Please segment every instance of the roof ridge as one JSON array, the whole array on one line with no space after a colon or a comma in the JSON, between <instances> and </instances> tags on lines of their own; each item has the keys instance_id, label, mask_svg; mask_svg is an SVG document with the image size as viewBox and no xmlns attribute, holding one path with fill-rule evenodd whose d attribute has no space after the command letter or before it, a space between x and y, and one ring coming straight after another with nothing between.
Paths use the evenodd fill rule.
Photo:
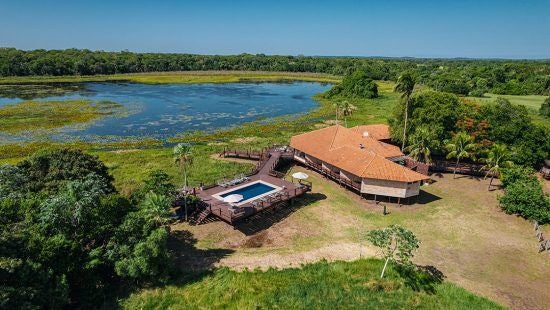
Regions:
<instances>
[{"instance_id":1,"label":"roof ridge","mask_svg":"<svg viewBox=\"0 0 550 310\"><path fill-rule=\"evenodd\" d=\"M370 166L376 157L376 156L380 156L374 152L370 150L366 150L369 152L373 155L370 160L365 166L362 172L361 173L361 177L363 176L365 172Z\"/></svg>"},{"instance_id":2,"label":"roof ridge","mask_svg":"<svg viewBox=\"0 0 550 310\"><path fill-rule=\"evenodd\" d=\"M333 146L336 139L336 135L337 136L340 125L337 124L335 125L336 129L332 138L331 145L330 143L329 150L333 149Z\"/></svg>"}]
</instances>

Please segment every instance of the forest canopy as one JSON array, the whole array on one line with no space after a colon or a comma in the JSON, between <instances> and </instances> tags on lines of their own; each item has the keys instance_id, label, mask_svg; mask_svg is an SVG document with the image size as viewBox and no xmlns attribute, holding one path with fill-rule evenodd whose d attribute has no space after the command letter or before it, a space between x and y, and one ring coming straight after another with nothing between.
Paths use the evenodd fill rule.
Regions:
<instances>
[{"instance_id":1,"label":"forest canopy","mask_svg":"<svg viewBox=\"0 0 550 310\"><path fill-rule=\"evenodd\" d=\"M116 191L106 166L95 157L77 150L61 149L40 152L16 165L0 165L0 276L2 280L0 287L0 309L48 309L101 307L102 303L121 286L137 283L154 283L166 278L170 262L170 254L167 248L169 229L165 224L171 201L160 193L150 191L134 204ZM166 185L166 176L161 178ZM153 181L160 177L154 176Z\"/></svg>"},{"instance_id":2,"label":"forest canopy","mask_svg":"<svg viewBox=\"0 0 550 310\"><path fill-rule=\"evenodd\" d=\"M381 58L349 57L270 56L262 54L218 55L206 55L163 53L134 53L126 51L117 52L95 51L74 49L60 50L39 50L25 51L12 48L0 48L0 76L20 76L43 75L59 76L64 75L85 75L177 71L232 70L304 72L324 73L338 75L346 75L361 69L372 80L395 80L402 72L407 71L415 75L418 83L426 85L438 90L463 95L481 96L485 93L520 95L535 94L539 95L550 94L550 60L504 60Z\"/></svg>"}]
</instances>

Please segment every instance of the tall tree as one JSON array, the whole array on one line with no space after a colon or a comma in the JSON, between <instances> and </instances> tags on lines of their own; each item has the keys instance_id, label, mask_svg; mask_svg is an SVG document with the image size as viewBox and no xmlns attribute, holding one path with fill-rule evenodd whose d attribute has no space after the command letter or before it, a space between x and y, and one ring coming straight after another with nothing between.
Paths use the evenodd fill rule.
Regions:
<instances>
[{"instance_id":1,"label":"tall tree","mask_svg":"<svg viewBox=\"0 0 550 310\"><path fill-rule=\"evenodd\" d=\"M487 169L487 173L485 175L485 179L490 173L491 175L490 182L488 186L488 190L490 190L492 186L492 183L494 179L495 175L500 175L501 168L505 167L510 165L510 162L506 160L508 158L509 154L507 147L503 144L494 144L490 150L487 159L485 159L485 164L482 169Z\"/></svg>"},{"instance_id":2,"label":"tall tree","mask_svg":"<svg viewBox=\"0 0 550 310\"><path fill-rule=\"evenodd\" d=\"M369 231L366 238L375 246L381 248L382 255L385 260L385 263L381 273L381 278L383 278L388 262L391 261L401 265L408 266L412 266L411 259L414 254L413 252L418 248L420 243L415 235L409 230L398 225L391 225L391 226L381 229Z\"/></svg>"},{"instance_id":3,"label":"tall tree","mask_svg":"<svg viewBox=\"0 0 550 310\"><path fill-rule=\"evenodd\" d=\"M445 145L448 151L447 157L448 159L452 158L456 158L456 162L455 167L453 174L453 178L455 178L459 163L461 158L469 158L474 156L473 152L472 152L475 148L475 144L471 136L464 132L458 132L451 140L450 142Z\"/></svg>"},{"instance_id":4,"label":"tall tree","mask_svg":"<svg viewBox=\"0 0 550 310\"><path fill-rule=\"evenodd\" d=\"M188 168L192 163L193 160L192 147L189 143L179 143L174 147L173 151L174 159L175 163L183 169L184 177L184 199L185 217L186 221L188 216L187 211L187 178Z\"/></svg>"},{"instance_id":5,"label":"tall tree","mask_svg":"<svg viewBox=\"0 0 550 310\"><path fill-rule=\"evenodd\" d=\"M408 116L409 104L409 100L414 90L415 84L416 83L414 77L410 73L406 72L399 77L395 86L394 91L401 93L401 98L405 105L404 114L404 119L403 138L401 150L403 151L405 147L407 127Z\"/></svg>"},{"instance_id":6,"label":"tall tree","mask_svg":"<svg viewBox=\"0 0 550 310\"><path fill-rule=\"evenodd\" d=\"M421 161L427 164L431 164L431 156L432 150L438 141L435 132L426 126L422 126L417 128L414 133L410 137L410 145L405 149L413 159L417 161Z\"/></svg>"}]
</instances>

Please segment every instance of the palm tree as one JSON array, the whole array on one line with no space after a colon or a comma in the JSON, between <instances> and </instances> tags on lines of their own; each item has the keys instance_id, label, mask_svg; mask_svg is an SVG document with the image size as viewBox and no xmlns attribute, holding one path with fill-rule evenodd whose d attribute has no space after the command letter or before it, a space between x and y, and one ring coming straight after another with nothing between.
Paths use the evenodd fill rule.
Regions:
<instances>
[{"instance_id":1,"label":"palm tree","mask_svg":"<svg viewBox=\"0 0 550 310\"><path fill-rule=\"evenodd\" d=\"M191 165L193 160L192 149L191 145L187 143L179 143L174 147L173 151L174 159L175 163L183 169L184 175L184 200L185 216L185 220L187 220L187 174L189 165Z\"/></svg>"},{"instance_id":2,"label":"palm tree","mask_svg":"<svg viewBox=\"0 0 550 310\"><path fill-rule=\"evenodd\" d=\"M164 225L168 222L170 213L169 211L171 204L171 202L169 198L163 195L157 194L153 192L148 192L145 197L141 204L142 208L141 211L146 213L147 218L158 226Z\"/></svg>"},{"instance_id":3,"label":"palm tree","mask_svg":"<svg viewBox=\"0 0 550 310\"><path fill-rule=\"evenodd\" d=\"M489 190L491 189L492 185L495 175L499 175L501 168L511 165L511 161L505 161L509 154L508 150L505 144L494 144L488 154L488 156L485 160L485 164L481 169L487 169L487 173L486 173L484 178L485 180L490 173L491 177L488 189Z\"/></svg>"},{"instance_id":4,"label":"palm tree","mask_svg":"<svg viewBox=\"0 0 550 310\"><path fill-rule=\"evenodd\" d=\"M333 107L335 108L335 119L337 125L338 123L338 116L341 112L342 108L342 102L338 101L333 103Z\"/></svg>"},{"instance_id":5,"label":"palm tree","mask_svg":"<svg viewBox=\"0 0 550 310\"><path fill-rule=\"evenodd\" d=\"M457 158L455 168L453 174L453 178L455 178L457 169L458 169L459 162L461 158L466 158L473 157L474 154L470 151L474 150L475 146L473 142L473 138L465 132L459 132L452 138L450 143L447 143L445 147L446 147L449 152L447 155L447 159L453 158Z\"/></svg>"},{"instance_id":6,"label":"palm tree","mask_svg":"<svg viewBox=\"0 0 550 310\"><path fill-rule=\"evenodd\" d=\"M404 100L405 106L404 118L403 139L401 150L403 151L405 147L407 126L409 105L410 97L414 91L415 83L416 83L414 77L409 73L405 72L399 77L395 86L394 91L401 93L401 100Z\"/></svg>"},{"instance_id":7,"label":"palm tree","mask_svg":"<svg viewBox=\"0 0 550 310\"><path fill-rule=\"evenodd\" d=\"M340 110L342 114L344 117L345 123L345 127L347 127L347 117L352 115L354 113L352 112L358 109L353 105L351 104L346 100L345 100L340 103Z\"/></svg>"},{"instance_id":8,"label":"palm tree","mask_svg":"<svg viewBox=\"0 0 550 310\"><path fill-rule=\"evenodd\" d=\"M431 150L438 142L437 137L434 131L425 126L421 126L416 129L414 133L410 137L410 145L406 149L409 153L412 158L417 161L421 161L427 164L431 164Z\"/></svg>"}]
</instances>

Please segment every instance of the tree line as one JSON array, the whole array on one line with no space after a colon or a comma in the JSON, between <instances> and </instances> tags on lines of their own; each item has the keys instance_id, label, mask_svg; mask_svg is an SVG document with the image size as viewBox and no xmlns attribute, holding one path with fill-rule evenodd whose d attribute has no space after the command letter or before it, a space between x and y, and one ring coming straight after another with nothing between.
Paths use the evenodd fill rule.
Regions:
<instances>
[{"instance_id":1,"label":"tree line","mask_svg":"<svg viewBox=\"0 0 550 310\"><path fill-rule=\"evenodd\" d=\"M0 48L0 77L43 75L55 76L68 75L86 75L176 71L231 70L306 72L346 75L359 70L365 73L372 80L396 80L402 72L409 71L416 77L418 82L440 91L458 94L479 96L487 92L499 94L523 95L532 94L550 94L550 60L495 60L447 59L381 58L347 57L285 56L259 54L221 55L207 55L164 53L134 53L126 51L117 52L95 51L75 49L57 50L39 50L25 51L12 48Z\"/></svg>"},{"instance_id":2,"label":"tree line","mask_svg":"<svg viewBox=\"0 0 550 310\"><path fill-rule=\"evenodd\" d=\"M547 125L534 123L529 115L526 106L511 104L507 99L499 98L493 103L480 105L465 98L461 98L453 94L430 90L415 92L415 79L405 72L398 80L395 90L402 94L401 99L389 121L392 139L401 143L403 150L416 160L429 164L433 156L453 159L456 163L455 174L460 161L467 160L484 164L483 168L486 172L486 177L491 176L488 189L491 190L494 177L498 176L506 190L505 195L498 199L504 211L543 223L550 223L550 199L543 192L541 182L535 177L533 168L538 168L550 154L550 129Z\"/></svg>"}]
</instances>

